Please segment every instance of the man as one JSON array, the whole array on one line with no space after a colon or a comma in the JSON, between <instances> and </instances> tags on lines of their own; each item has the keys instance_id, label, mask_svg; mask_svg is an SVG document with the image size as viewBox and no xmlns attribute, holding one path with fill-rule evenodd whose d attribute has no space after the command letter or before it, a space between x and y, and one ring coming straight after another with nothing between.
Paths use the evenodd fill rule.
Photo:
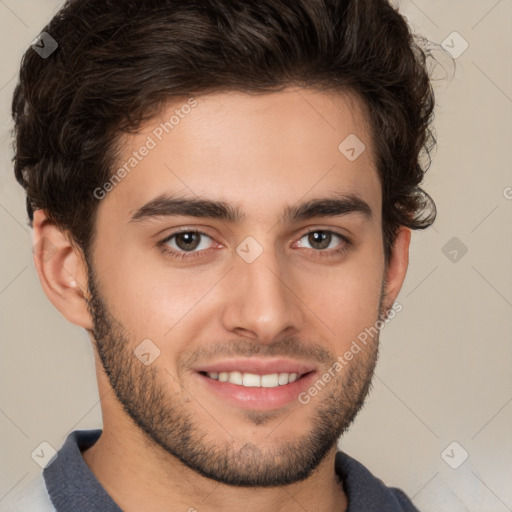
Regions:
<instances>
[{"instance_id":1,"label":"man","mask_svg":"<svg viewBox=\"0 0 512 512\"><path fill-rule=\"evenodd\" d=\"M396 511L417 510L402 491L386 486L358 462L337 448L337 442L358 413L368 392L378 353L378 330L397 308L395 302L406 274L411 229L424 229L435 220L435 205L419 186L425 171L419 157L434 145L430 127L434 102L424 58L401 15L384 0L155 1L68 0L25 57L13 101L16 176L27 192L27 207L34 234L36 268L45 294L67 320L88 330L93 342L104 429L73 432L17 507L25 510L180 511Z\"/></svg>"}]
</instances>

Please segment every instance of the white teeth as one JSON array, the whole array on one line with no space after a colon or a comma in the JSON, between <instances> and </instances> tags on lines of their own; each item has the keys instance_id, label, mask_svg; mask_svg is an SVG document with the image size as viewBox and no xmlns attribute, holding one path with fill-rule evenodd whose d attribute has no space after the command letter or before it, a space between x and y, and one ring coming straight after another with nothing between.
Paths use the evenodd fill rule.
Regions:
<instances>
[{"instance_id":1,"label":"white teeth","mask_svg":"<svg viewBox=\"0 0 512 512\"><path fill-rule=\"evenodd\" d=\"M284 385L288 383L289 378L289 374L285 373L280 373L278 376L278 384L280 385Z\"/></svg>"},{"instance_id":2,"label":"white teeth","mask_svg":"<svg viewBox=\"0 0 512 512\"><path fill-rule=\"evenodd\" d=\"M261 387L261 376L256 374L244 373L243 376L243 384L241 385L248 387Z\"/></svg>"},{"instance_id":3,"label":"white teeth","mask_svg":"<svg viewBox=\"0 0 512 512\"><path fill-rule=\"evenodd\" d=\"M229 382L233 384L242 385L243 380L242 377L242 373L237 371L232 371L234 372L228 372L228 377L229 375L228 382Z\"/></svg>"},{"instance_id":4,"label":"white teeth","mask_svg":"<svg viewBox=\"0 0 512 512\"><path fill-rule=\"evenodd\" d=\"M262 375L247 373L236 371L230 372L212 372L207 374L210 378L224 382L228 382L237 385L241 385L247 387L268 387L268 388L281 386L296 381L300 374L295 373L277 373Z\"/></svg>"},{"instance_id":5,"label":"white teeth","mask_svg":"<svg viewBox=\"0 0 512 512\"><path fill-rule=\"evenodd\" d=\"M275 387L279 385L278 379L278 375L276 372L275 374L263 375L261 378L261 386L264 387Z\"/></svg>"}]
</instances>

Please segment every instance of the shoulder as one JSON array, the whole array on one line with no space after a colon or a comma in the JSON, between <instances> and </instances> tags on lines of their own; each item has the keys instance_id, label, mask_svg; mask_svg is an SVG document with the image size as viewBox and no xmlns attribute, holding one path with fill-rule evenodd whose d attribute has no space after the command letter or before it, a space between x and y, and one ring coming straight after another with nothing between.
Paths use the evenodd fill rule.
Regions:
<instances>
[{"instance_id":1,"label":"shoulder","mask_svg":"<svg viewBox=\"0 0 512 512\"><path fill-rule=\"evenodd\" d=\"M0 512L24 512L28 511L33 512L55 512L55 509L52 504L49 497L43 476L40 474L21 490L16 493L9 501L0 507Z\"/></svg>"},{"instance_id":2,"label":"shoulder","mask_svg":"<svg viewBox=\"0 0 512 512\"><path fill-rule=\"evenodd\" d=\"M400 489L386 486L380 479L376 477L362 464L345 453L338 450L336 455L335 464L336 472L342 481L349 503L348 512L418 512L418 510L404 492Z\"/></svg>"},{"instance_id":3,"label":"shoulder","mask_svg":"<svg viewBox=\"0 0 512 512\"><path fill-rule=\"evenodd\" d=\"M401 506L400 510L402 510L405 512L418 512L418 509L414 506L412 502L409 498L404 491L398 488L388 488L389 491L394 497Z\"/></svg>"}]
</instances>

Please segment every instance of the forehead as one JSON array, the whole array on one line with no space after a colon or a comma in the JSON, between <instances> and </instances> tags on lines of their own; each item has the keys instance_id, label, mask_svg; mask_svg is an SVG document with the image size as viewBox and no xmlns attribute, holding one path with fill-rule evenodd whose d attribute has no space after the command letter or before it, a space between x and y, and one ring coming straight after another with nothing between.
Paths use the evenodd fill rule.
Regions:
<instances>
[{"instance_id":1,"label":"forehead","mask_svg":"<svg viewBox=\"0 0 512 512\"><path fill-rule=\"evenodd\" d=\"M324 195L329 191L359 195L380 211L380 183L377 175L369 126L362 103L355 95L289 88L279 92L256 94L233 91L207 94L172 101L162 107L158 115L140 127L138 133L123 136L114 172L124 167L123 177L109 194L106 203L116 204L119 209L133 209L163 194L179 194L225 201L249 210L271 213L284 204Z\"/></svg>"}]
</instances>

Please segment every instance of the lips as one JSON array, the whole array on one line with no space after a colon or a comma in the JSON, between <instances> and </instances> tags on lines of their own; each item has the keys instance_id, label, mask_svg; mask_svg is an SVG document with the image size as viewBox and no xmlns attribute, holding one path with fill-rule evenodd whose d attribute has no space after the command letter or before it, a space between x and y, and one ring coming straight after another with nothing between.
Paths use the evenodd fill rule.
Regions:
<instances>
[{"instance_id":1,"label":"lips","mask_svg":"<svg viewBox=\"0 0 512 512\"><path fill-rule=\"evenodd\" d=\"M290 359L268 359L246 358L220 361L195 368L199 384L220 399L238 408L260 410L270 410L285 406L297 400L298 395L310 386L316 377L316 366L308 362L295 361Z\"/></svg>"},{"instance_id":2,"label":"lips","mask_svg":"<svg viewBox=\"0 0 512 512\"><path fill-rule=\"evenodd\" d=\"M285 373L290 374L295 373L299 376L316 370L316 366L312 363L296 361L288 359L271 359L242 358L238 359L232 359L220 361L211 364L199 366L195 370L202 373L238 372L259 375L264 375Z\"/></svg>"}]
</instances>

